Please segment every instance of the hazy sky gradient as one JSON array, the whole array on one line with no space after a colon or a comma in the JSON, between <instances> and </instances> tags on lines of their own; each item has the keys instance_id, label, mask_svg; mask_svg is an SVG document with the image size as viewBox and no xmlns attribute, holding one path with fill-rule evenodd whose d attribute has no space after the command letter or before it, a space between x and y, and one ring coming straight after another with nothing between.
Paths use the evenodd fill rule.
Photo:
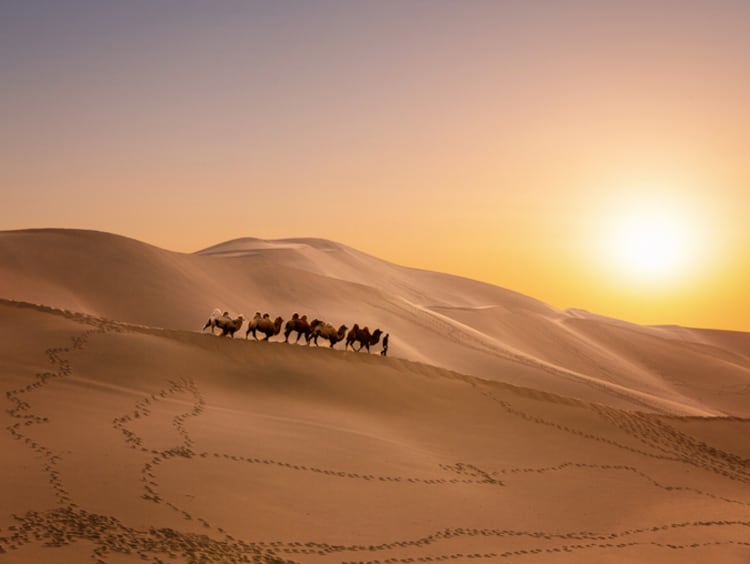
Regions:
<instances>
[{"instance_id":1,"label":"hazy sky gradient","mask_svg":"<svg viewBox=\"0 0 750 564\"><path fill-rule=\"evenodd\" d=\"M0 229L55 226L98 229L120 233L173 250L193 251L230 238L312 236L334 239L401 264L456 273L520 291L561 307L577 307L643 323L667 323L750 330L750 18L749 1L694 1L342 2L26 1L0 3L0 150ZM691 226L690 258L680 272L657 282L630 277L606 244L608 227L630 206L653 207L656 200Z\"/></svg>"}]
</instances>

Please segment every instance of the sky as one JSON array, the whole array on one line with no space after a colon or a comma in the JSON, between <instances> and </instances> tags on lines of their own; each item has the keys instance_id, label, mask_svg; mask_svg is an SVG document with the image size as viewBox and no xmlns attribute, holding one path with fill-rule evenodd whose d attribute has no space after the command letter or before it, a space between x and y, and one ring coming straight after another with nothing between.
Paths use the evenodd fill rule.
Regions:
<instances>
[{"instance_id":1,"label":"sky","mask_svg":"<svg viewBox=\"0 0 750 564\"><path fill-rule=\"evenodd\" d=\"M0 229L67 227L115 232L175 251L190 252L236 237L320 237L335 240L399 264L457 274L516 290L560 308L574 307L635 322L750 330L750 2L734 0L514 1L144 1L3 1L0 5Z\"/></svg>"}]
</instances>

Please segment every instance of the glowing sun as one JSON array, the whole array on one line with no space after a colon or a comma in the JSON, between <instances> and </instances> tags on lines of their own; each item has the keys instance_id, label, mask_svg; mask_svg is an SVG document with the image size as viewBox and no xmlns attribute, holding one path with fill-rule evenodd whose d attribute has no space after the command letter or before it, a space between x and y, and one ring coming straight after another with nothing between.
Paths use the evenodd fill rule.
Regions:
<instances>
[{"instance_id":1,"label":"glowing sun","mask_svg":"<svg viewBox=\"0 0 750 564\"><path fill-rule=\"evenodd\" d=\"M631 279L654 281L673 280L683 274L695 257L696 250L695 231L691 226L689 219L681 210L667 206L641 206L618 210L609 225L609 235L605 250L619 272Z\"/></svg>"}]
</instances>

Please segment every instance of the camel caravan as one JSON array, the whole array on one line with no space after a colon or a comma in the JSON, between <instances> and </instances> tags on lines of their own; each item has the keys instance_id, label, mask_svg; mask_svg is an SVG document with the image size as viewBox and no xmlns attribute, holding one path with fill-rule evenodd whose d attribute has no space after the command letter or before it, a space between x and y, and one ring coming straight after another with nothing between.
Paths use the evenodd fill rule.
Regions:
<instances>
[{"instance_id":1,"label":"camel caravan","mask_svg":"<svg viewBox=\"0 0 750 564\"><path fill-rule=\"evenodd\" d=\"M387 356L389 334L384 335L380 329L376 329L372 332L366 327L361 328L355 323L351 329L342 324L337 328L333 325L316 318L312 322L308 321L307 316L296 313L284 324L281 316L274 319L267 313L263 314L257 311L253 318L249 320L245 335L246 340L251 335L256 340L268 341L271 337L281 334L283 324L284 342L288 344L293 332L296 336L294 343L299 343L300 339L304 337L306 346L312 342L319 347L319 339L327 340L331 349L338 343L345 340L345 350L360 351L364 348L369 354L370 347L378 344L383 335L381 355ZM242 314L233 319L227 311L223 312L217 308L212 313L203 327L204 332L208 327L214 335L216 329L220 329L220 336L228 336L232 338L243 326L245 318ZM263 338L259 339L258 333L263 334Z\"/></svg>"}]
</instances>

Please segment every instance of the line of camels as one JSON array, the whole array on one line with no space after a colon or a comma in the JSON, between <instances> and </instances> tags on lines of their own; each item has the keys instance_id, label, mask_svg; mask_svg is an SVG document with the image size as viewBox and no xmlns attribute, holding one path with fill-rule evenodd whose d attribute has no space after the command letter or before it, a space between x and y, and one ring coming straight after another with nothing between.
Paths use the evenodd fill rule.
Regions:
<instances>
[{"instance_id":1,"label":"line of camels","mask_svg":"<svg viewBox=\"0 0 750 564\"><path fill-rule=\"evenodd\" d=\"M380 329L376 329L371 333L368 327L360 328L356 322L350 330L343 324L337 328L331 324L318 319L308 321L307 316L294 313L284 326L284 342L289 342L289 338L292 333L296 333L296 344L303 336L307 345L312 341L317 347L319 337L329 341L330 348L334 348L335 344L345 339L345 351L351 346L352 350L359 352L363 347L369 353L370 347L378 344L383 333ZM282 329L283 320L280 316L272 319L268 313L262 314L257 311L253 318L249 320L245 336L246 340L251 333L254 339L267 341L272 337L279 334ZM209 327L213 335L216 328L221 331L220 335L232 337L242 328L245 318L242 314L233 319L227 312L223 312L217 308L212 313L203 327L203 332ZM383 348L380 355L387 356L389 334L384 334L383 339ZM258 332L266 336L262 339L258 339ZM359 348L354 349L357 343Z\"/></svg>"}]
</instances>

